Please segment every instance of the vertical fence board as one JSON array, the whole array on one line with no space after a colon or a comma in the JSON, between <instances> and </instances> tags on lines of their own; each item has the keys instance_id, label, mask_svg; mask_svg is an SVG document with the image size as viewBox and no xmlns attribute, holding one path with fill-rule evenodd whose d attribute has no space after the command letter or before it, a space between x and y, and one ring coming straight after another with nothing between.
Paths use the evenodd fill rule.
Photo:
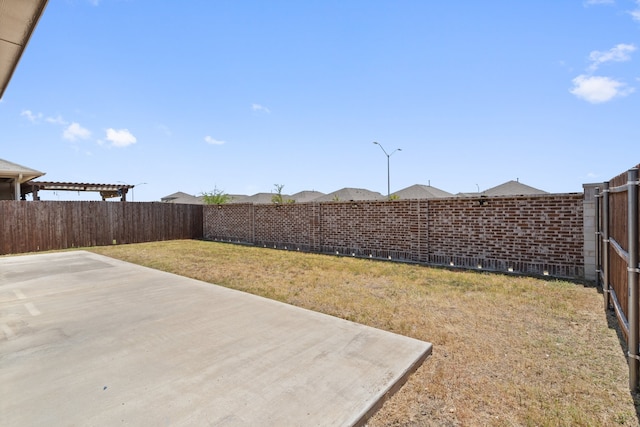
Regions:
<instances>
[{"instance_id":1,"label":"vertical fence board","mask_svg":"<svg viewBox=\"0 0 640 427\"><path fill-rule=\"evenodd\" d=\"M598 225L598 233L602 232L602 245L596 265L603 265L603 285L612 291L611 299L605 291L605 307L609 302L613 303L621 329L629 347L629 382L631 391L636 391L638 384L638 363L636 359L638 352L638 316L637 285L638 264L633 258L640 239L633 229L636 220L628 221L637 214L637 209L634 214L630 213L640 201L633 202L637 197L638 192L637 171L629 170L615 177L604 184L605 189L612 189L608 194L608 203L599 204L600 211L598 216L603 219ZM607 201L607 195L602 199ZM639 169L639 165L632 169Z\"/></svg>"},{"instance_id":2,"label":"vertical fence board","mask_svg":"<svg viewBox=\"0 0 640 427\"><path fill-rule=\"evenodd\" d=\"M0 255L81 247L85 247L118 244L180 239L201 238L203 229L202 224L202 206L158 203L98 202L0 201Z\"/></svg>"}]
</instances>

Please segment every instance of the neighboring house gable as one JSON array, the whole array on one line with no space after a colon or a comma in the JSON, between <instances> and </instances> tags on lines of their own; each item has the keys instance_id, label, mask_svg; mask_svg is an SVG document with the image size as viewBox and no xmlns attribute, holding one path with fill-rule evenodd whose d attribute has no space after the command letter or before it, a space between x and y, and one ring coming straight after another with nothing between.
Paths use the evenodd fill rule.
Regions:
<instances>
[{"instance_id":1,"label":"neighboring house gable","mask_svg":"<svg viewBox=\"0 0 640 427\"><path fill-rule=\"evenodd\" d=\"M273 198L277 193L257 193L247 197L240 202L241 203L265 204L273 203ZM291 198L289 195L283 194L282 193L282 197L285 201Z\"/></svg>"},{"instance_id":2,"label":"neighboring house gable","mask_svg":"<svg viewBox=\"0 0 640 427\"><path fill-rule=\"evenodd\" d=\"M489 196L508 196L525 195L548 194L547 192L527 185L523 184L518 181L511 180L499 185L486 190L482 192L482 195Z\"/></svg>"},{"instance_id":3,"label":"neighboring house gable","mask_svg":"<svg viewBox=\"0 0 640 427\"><path fill-rule=\"evenodd\" d=\"M427 199L440 198L453 197L453 194L449 193L445 191L429 185L424 185L416 184L406 188L393 193L402 200L411 199Z\"/></svg>"},{"instance_id":4,"label":"neighboring house gable","mask_svg":"<svg viewBox=\"0 0 640 427\"><path fill-rule=\"evenodd\" d=\"M231 194L229 194L230 200L229 199L228 203L246 203L246 199L250 196L245 195Z\"/></svg>"},{"instance_id":5,"label":"neighboring house gable","mask_svg":"<svg viewBox=\"0 0 640 427\"><path fill-rule=\"evenodd\" d=\"M303 191L296 193L289 197L297 203L302 203L314 201L318 198L324 196L325 194L321 192L315 191Z\"/></svg>"},{"instance_id":6,"label":"neighboring house gable","mask_svg":"<svg viewBox=\"0 0 640 427\"><path fill-rule=\"evenodd\" d=\"M387 198L380 193L358 188L344 188L312 200L315 202L345 201L353 201L376 200L386 200Z\"/></svg>"},{"instance_id":7,"label":"neighboring house gable","mask_svg":"<svg viewBox=\"0 0 640 427\"><path fill-rule=\"evenodd\" d=\"M186 204L204 204L203 198L198 197L182 192L177 192L162 198L161 197L161 201L165 203Z\"/></svg>"}]
</instances>

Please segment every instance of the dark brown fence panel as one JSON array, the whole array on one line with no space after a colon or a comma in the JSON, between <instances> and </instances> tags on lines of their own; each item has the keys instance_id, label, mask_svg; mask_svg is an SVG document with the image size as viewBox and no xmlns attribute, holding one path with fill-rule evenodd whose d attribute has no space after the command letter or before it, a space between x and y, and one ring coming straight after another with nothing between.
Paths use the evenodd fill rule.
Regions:
<instances>
[{"instance_id":1,"label":"dark brown fence panel","mask_svg":"<svg viewBox=\"0 0 640 427\"><path fill-rule=\"evenodd\" d=\"M608 214L609 232L609 285L614 294L611 296L618 301L614 301L617 310L622 312L623 316L621 319L623 324L622 331L626 338L628 332L626 325L626 320L629 316L628 307L628 284L627 261L624 255L628 249L628 238L627 234L628 222L628 191L617 192L611 191L609 194L609 210ZM611 189L619 188L627 183L627 172L614 178L608 183Z\"/></svg>"},{"instance_id":2,"label":"dark brown fence panel","mask_svg":"<svg viewBox=\"0 0 640 427\"><path fill-rule=\"evenodd\" d=\"M202 238L202 206L156 203L87 202L12 201L0 201L0 254L20 253L81 247L178 239Z\"/></svg>"},{"instance_id":3,"label":"dark brown fence panel","mask_svg":"<svg viewBox=\"0 0 640 427\"><path fill-rule=\"evenodd\" d=\"M629 384L632 392L638 388L640 366L639 359L640 350L638 345L640 325L640 299L638 293L638 277L640 270L637 259L640 240L638 233L640 218L638 214L638 189L640 185L638 181L638 165L603 184L603 192L599 197L602 202L598 203L600 220L597 231L599 248L596 263L600 281L603 285L606 307L611 307L615 310L621 330L627 341L629 368Z\"/></svg>"}]
</instances>

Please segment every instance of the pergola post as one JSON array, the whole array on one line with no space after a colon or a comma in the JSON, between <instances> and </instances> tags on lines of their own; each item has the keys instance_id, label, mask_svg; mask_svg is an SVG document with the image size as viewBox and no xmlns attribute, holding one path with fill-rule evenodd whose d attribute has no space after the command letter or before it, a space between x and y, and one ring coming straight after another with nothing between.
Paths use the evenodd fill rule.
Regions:
<instances>
[{"instance_id":1,"label":"pergola post","mask_svg":"<svg viewBox=\"0 0 640 427\"><path fill-rule=\"evenodd\" d=\"M24 175L20 174L14 180L14 199L16 200L20 200L21 192L21 181Z\"/></svg>"}]
</instances>

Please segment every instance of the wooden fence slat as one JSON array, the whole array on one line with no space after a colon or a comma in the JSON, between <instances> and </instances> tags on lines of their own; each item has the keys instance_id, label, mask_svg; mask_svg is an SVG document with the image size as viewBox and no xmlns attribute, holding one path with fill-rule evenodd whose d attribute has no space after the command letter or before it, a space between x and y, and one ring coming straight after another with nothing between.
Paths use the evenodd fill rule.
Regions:
<instances>
[{"instance_id":1,"label":"wooden fence slat","mask_svg":"<svg viewBox=\"0 0 640 427\"><path fill-rule=\"evenodd\" d=\"M0 201L0 255L61 249L96 246L126 243L135 243L176 239L202 238L202 205L184 205L160 203L93 202L23 201Z\"/></svg>"}]
</instances>

